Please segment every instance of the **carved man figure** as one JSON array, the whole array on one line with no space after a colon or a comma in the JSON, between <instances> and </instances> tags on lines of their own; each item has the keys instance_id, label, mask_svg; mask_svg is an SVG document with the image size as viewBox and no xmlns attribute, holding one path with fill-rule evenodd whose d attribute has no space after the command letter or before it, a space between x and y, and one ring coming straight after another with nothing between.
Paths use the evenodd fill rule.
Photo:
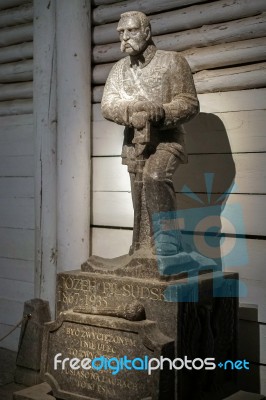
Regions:
<instances>
[{"instance_id":1,"label":"carved man figure","mask_svg":"<svg viewBox=\"0 0 266 400\"><path fill-rule=\"evenodd\" d=\"M180 163L187 163L187 157L184 142L184 132L182 124L188 121L199 112L199 105L191 72L186 60L176 52L158 50L152 40L150 22L144 13L134 11L122 14L117 28L121 42L121 51L126 52L129 56L117 62L113 67L106 82L102 102L102 113L105 118L125 127L122 155L123 164L127 164L131 179L132 195L135 216L134 225L133 244L131 248L131 253L141 247L140 231L143 224L149 225L149 245L155 254L162 255L176 255L180 249L180 244L175 234L167 234L159 229L152 222L154 216L161 212L175 211L176 207L175 193L172 180L173 174Z\"/></svg>"}]
</instances>

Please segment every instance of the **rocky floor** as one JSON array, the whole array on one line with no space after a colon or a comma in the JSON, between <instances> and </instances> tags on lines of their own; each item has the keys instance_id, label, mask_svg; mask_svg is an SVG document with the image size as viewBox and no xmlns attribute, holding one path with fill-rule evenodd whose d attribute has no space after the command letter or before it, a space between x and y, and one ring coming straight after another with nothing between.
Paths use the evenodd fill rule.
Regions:
<instances>
[{"instance_id":1,"label":"rocky floor","mask_svg":"<svg viewBox=\"0 0 266 400\"><path fill-rule=\"evenodd\" d=\"M15 383L14 382L14 375L16 360L16 353L10 350L0 348L0 400L13 400L13 393L26 387Z\"/></svg>"}]
</instances>

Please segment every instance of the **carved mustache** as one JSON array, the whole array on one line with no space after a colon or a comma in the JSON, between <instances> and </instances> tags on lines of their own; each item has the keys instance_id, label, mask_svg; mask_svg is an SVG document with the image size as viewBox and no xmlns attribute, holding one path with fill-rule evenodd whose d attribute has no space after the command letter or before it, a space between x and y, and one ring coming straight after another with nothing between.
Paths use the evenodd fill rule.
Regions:
<instances>
[{"instance_id":1,"label":"carved mustache","mask_svg":"<svg viewBox=\"0 0 266 400\"><path fill-rule=\"evenodd\" d=\"M121 43L121 51L124 52L127 46L130 46L133 50L138 51L140 50L140 46L135 42L131 40L125 41L123 40Z\"/></svg>"}]
</instances>

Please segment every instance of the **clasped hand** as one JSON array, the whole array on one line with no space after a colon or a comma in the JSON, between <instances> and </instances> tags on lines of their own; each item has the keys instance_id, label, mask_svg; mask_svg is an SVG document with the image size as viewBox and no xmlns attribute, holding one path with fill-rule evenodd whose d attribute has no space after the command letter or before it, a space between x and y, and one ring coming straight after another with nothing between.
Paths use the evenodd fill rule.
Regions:
<instances>
[{"instance_id":1,"label":"clasped hand","mask_svg":"<svg viewBox=\"0 0 266 400\"><path fill-rule=\"evenodd\" d=\"M159 123L165 116L165 112L163 106L159 104L147 101L138 101L133 103L129 107L130 122L135 128L140 129L145 126L147 121L149 121L154 124Z\"/></svg>"}]
</instances>

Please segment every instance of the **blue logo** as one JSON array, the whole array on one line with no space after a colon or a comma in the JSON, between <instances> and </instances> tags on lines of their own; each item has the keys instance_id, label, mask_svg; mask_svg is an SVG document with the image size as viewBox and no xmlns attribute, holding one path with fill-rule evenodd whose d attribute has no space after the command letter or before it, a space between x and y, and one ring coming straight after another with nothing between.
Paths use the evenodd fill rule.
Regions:
<instances>
[{"instance_id":1,"label":"blue logo","mask_svg":"<svg viewBox=\"0 0 266 400\"><path fill-rule=\"evenodd\" d=\"M158 250L164 243L176 241L179 245L179 253L171 257L158 256L158 262L159 270L162 275L173 275L184 271L188 273L187 283L189 283L190 290L186 284L170 286L166 289L165 294L167 301L193 301L197 300L198 274L201 269L214 271L230 270L230 267L240 267L248 264L248 256L243 219L243 213L240 203L226 203L227 196L236 188L233 183L216 201L211 203L211 196L214 177L214 173L205 173L205 179L207 198L206 203L195 193L185 185L182 189L183 194L201 204L200 207L158 213L153 216L153 226L155 234L155 245ZM224 279L220 272L220 279L214 280L213 297L244 297L246 293L246 285L236 280ZM183 233L181 238L180 231Z\"/></svg>"},{"instance_id":2,"label":"blue logo","mask_svg":"<svg viewBox=\"0 0 266 400\"><path fill-rule=\"evenodd\" d=\"M244 359L245 360L235 360L237 361L228 360L223 363L221 362L218 364L216 365L220 368L226 370L241 370L243 369L250 370L249 363L248 361Z\"/></svg>"}]
</instances>

